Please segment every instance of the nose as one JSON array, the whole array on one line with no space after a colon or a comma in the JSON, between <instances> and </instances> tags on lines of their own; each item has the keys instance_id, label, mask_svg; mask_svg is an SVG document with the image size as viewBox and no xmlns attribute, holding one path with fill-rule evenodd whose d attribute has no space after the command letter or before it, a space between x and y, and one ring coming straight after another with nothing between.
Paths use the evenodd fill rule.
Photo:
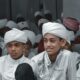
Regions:
<instances>
[{"instance_id":1,"label":"nose","mask_svg":"<svg viewBox=\"0 0 80 80\"><path fill-rule=\"evenodd\" d=\"M12 46L11 49L14 50L17 48L14 46Z\"/></svg>"},{"instance_id":2,"label":"nose","mask_svg":"<svg viewBox=\"0 0 80 80\"><path fill-rule=\"evenodd\" d=\"M49 41L45 44L48 46L52 45L51 44Z\"/></svg>"}]
</instances>

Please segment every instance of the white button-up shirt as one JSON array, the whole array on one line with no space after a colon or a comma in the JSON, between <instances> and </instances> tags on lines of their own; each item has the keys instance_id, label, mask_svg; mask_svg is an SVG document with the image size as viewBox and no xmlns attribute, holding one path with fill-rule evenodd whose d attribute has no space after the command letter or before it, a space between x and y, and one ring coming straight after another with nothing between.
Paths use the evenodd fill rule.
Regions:
<instances>
[{"instance_id":1,"label":"white button-up shirt","mask_svg":"<svg viewBox=\"0 0 80 80\"><path fill-rule=\"evenodd\" d=\"M0 80L11 80L15 80L15 72L18 65L22 63L29 63L32 67L31 61L27 58L23 56L19 59L17 60L12 59L10 56L11 55L5 55L7 56L0 57L0 78L2 77L2 79L1 78Z\"/></svg>"},{"instance_id":2,"label":"white button-up shirt","mask_svg":"<svg viewBox=\"0 0 80 80\"><path fill-rule=\"evenodd\" d=\"M38 80L77 80L75 79L76 65L75 67L76 63L76 60L77 56L73 56L77 54L71 54L73 53L67 50L61 50L57 57L56 61L53 63L51 63L51 62L46 51L43 52L36 56L32 58L33 62L34 60L38 66L39 70L38 73L39 71L38 75L39 74Z\"/></svg>"},{"instance_id":3,"label":"white button-up shirt","mask_svg":"<svg viewBox=\"0 0 80 80\"><path fill-rule=\"evenodd\" d=\"M77 71L76 71L76 80L80 80L80 56L77 58L77 64L76 63ZM79 54L80 55L80 54Z\"/></svg>"}]
</instances>

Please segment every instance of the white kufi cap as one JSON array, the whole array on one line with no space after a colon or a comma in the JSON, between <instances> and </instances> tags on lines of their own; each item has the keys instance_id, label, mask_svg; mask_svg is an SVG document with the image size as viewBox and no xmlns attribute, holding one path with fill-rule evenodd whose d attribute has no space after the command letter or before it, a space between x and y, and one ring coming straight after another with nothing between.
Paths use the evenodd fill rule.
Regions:
<instances>
[{"instance_id":1,"label":"white kufi cap","mask_svg":"<svg viewBox=\"0 0 80 80\"><path fill-rule=\"evenodd\" d=\"M0 28L2 28L6 25L8 20L6 19L0 19Z\"/></svg>"},{"instance_id":2,"label":"white kufi cap","mask_svg":"<svg viewBox=\"0 0 80 80\"><path fill-rule=\"evenodd\" d=\"M69 31L68 35L69 33L69 37L70 41L74 41L75 37L75 35L73 31Z\"/></svg>"},{"instance_id":3,"label":"white kufi cap","mask_svg":"<svg viewBox=\"0 0 80 80\"><path fill-rule=\"evenodd\" d=\"M39 34L37 35L36 36L36 41L34 42L39 43L42 38L42 36L43 35Z\"/></svg>"},{"instance_id":4,"label":"white kufi cap","mask_svg":"<svg viewBox=\"0 0 80 80\"><path fill-rule=\"evenodd\" d=\"M49 23L44 23L42 28L43 28L42 32L43 36L47 33L49 33L64 39L70 44L69 34L68 31L62 24L53 22L47 22Z\"/></svg>"},{"instance_id":5,"label":"white kufi cap","mask_svg":"<svg viewBox=\"0 0 80 80\"><path fill-rule=\"evenodd\" d=\"M20 30L21 29L26 27L29 28L28 22L27 21L24 21L20 22L17 24Z\"/></svg>"},{"instance_id":6,"label":"white kufi cap","mask_svg":"<svg viewBox=\"0 0 80 80\"><path fill-rule=\"evenodd\" d=\"M35 43L35 39L36 37L34 32L29 30L22 30L24 31L27 38L31 41L32 45L36 44Z\"/></svg>"},{"instance_id":7,"label":"white kufi cap","mask_svg":"<svg viewBox=\"0 0 80 80\"><path fill-rule=\"evenodd\" d=\"M26 43L27 41L27 39L24 32L15 28L13 28L13 29L5 33L4 40L5 45L6 44L13 41L18 41L19 42Z\"/></svg>"},{"instance_id":8,"label":"white kufi cap","mask_svg":"<svg viewBox=\"0 0 80 80\"><path fill-rule=\"evenodd\" d=\"M40 25L48 22L50 21L44 18L41 18L38 22L38 26L40 26Z\"/></svg>"},{"instance_id":9,"label":"white kufi cap","mask_svg":"<svg viewBox=\"0 0 80 80\"><path fill-rule=\"evenodd\" d=\"M6 26L10 28L10 29L14 28L18 28L17 24L15 22L10 20L10 21L7 22Z\"/></svg>"}]
</instances>

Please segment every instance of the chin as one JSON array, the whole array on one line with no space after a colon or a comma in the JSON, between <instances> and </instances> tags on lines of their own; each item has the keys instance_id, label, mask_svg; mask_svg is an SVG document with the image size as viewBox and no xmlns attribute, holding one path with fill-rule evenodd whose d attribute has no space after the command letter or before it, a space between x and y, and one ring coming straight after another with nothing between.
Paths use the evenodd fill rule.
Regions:
<instances>
[{"instance_id":1,"label":"chin","mask_svg":"<svg viewBox=\"0 0 80 80\"><path fill-rule=\"evenodd\" d=\"M14 61L15 60L19 59L19 57L13 57Z\"/></svg>"},{"instance_id":2,"label":"chin","mask_svg":"<svg viewBox=\"0 0 80 80\"><path fill-rule=\"evenodd\" d=\"M47 52L49 56L55 56L57 54L52 52Z\"/></svg>"},{"instance_id":3,"label":"chin","mask_svg":"<svg viewBox=\"0 0 80 80\"><path fill-rule=\"evenodd\" d=\"M46 52L50 55L53 55L53 53L49 51Z\"/></svg>"}]
</instances>

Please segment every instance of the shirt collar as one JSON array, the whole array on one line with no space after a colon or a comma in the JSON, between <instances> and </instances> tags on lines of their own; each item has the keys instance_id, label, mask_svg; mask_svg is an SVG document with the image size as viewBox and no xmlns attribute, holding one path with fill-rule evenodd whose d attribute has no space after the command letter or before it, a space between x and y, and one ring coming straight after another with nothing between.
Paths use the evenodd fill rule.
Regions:
<instances>
[{"instance_id":1,"label":"shirt collar","mask_svg":"<svg viewBox=\"0 0 80 80\"><path fill-rule=\"evenodd\" d=\"M46 52L44 57L45 61L44 59L46 65L48 66L51 65L51 61L50 60L47 52Z\"/></svg>"},{"instance_id":2,"label":"shirt collar","mask_svg":"<svg viewBox=\"0 0 80 80\"><path fill-rule=\"evenodd\" d=\"M45 61L44 59L46 65L48 66L52 64L52 63L49 58L48 53L46 52L44 57ZM62 57L62 50L60 50L59 54L57 56L55 63L57 65L59 65L59 63Z\"/></svg>"},{"instance_id":3,"label":"shirt collar","mask_svg":"<svg viewBox=\"0 0 80 80\"><path fill-rule=\"evenodd\" d=\"M10 54L9 56L8 54L8 61L12 63L21 63L24 59L25 58L24 55L20 58L16 60L11 58Z\"/></svg>"}]
</instances>

